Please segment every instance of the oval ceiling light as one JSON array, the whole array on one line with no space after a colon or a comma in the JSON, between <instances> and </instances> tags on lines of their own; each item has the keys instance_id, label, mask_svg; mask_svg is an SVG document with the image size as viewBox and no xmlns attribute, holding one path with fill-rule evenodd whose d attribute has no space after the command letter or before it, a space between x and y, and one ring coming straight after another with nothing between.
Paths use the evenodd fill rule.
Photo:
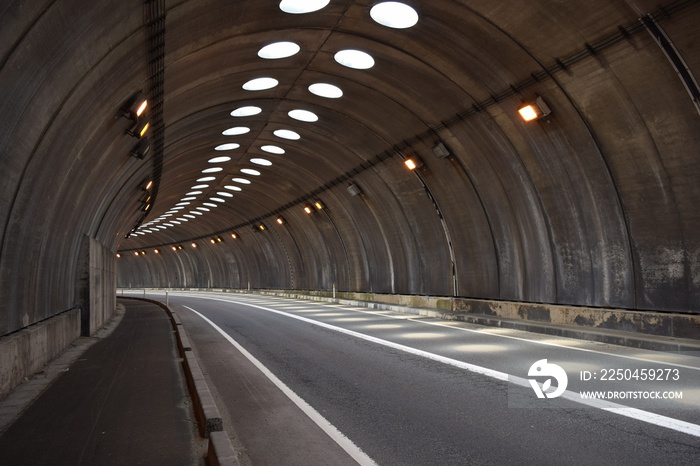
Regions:
<instances>
[{"instance_id":1,"label":"oval ceiling light","mask_svg":"<svg viewBox=\"0 0 700 466\"><path fill-rule=\"evenodd\" d=\"M272 145L266 145L261 147L262 150L266 152L280 155L285 153L285 150L280 147Z\"/></svg>"},{"instance_id":2,"label":"oval ceiling light","mask_svg":"<svg viewBox=\"0 0 700 466\"><path fill-rule=\"evenodd\" d=\"M191 189L194 190L204 189L209 187L209 185L203 184L199 185L197 185L192 187ZM198 181L200 181L199 179Z\"/></svg>"},{"instance_id":3,"label":"oval ceiling light","mask_svg":"<svg viewBox=\"0 0 700 466\"><path fill-rule=\"evenodd\" d=\"M371 68L374 66L375 62L372 56L365 52L351 49L341 50L335 54L334 59L340 64L347 67L355 69L360 69L362 70Z\"/></svg>"},{"instance_id":4,"label":"oval ceiling light","mask_svg":"<svg viewBox=\"0 0 700 466\"><path fill-rule=\"evenodd\" d=\"M234 150L240 147L240 144L234 143L230 143L226 144L223 144L216 147L215 146L215 150L220 151Z\"/></svg>"},{"instance_id":5,"label":"oval ceiling light","mask_svg":"<svg viewBox=\"0 0 700 466\"><path fill-rule=\"evenodd\" d=\"M218 205L210 202L204 202L203 205L209 207L214 208L218 207Z\"/></svg>"},{"instance_id":6,"label":"oval ceiling light","mask_svg":"<svg viewBox=\"0 0 700 466\"><path fill-rule=\"evenodd\" d=\"M209 212L210 210L209 208L200 206L196 208L196 209L200 211ZM201 216L201 213L200 214Z\"/></svg>"},{"instance_id":7,"label":"oval ceiling light","mask_svg":"<svg viewBox=\"0 0 700 466\"><path fill-rule=\"evenodd\" d=\"M203 191L191 191L187 193L186 192L186 196L195 196L203 193L201 192Z\"/></svg>"},{"instance_id":8,"label":"oval ceiling light","mask_svg":"<svg viewBox=\"0 0 700 466\"><path fill-rule=\"evenodd\" d=\"M199 216L203 215L203 213L196 210L192 210L194 211L190 211L190 214L201 215Z\"/></svg>"},{"instance_id":9,"label":"oval ceiling light","mask_svg":"<svg viewBox=\"0 0 700 466\"><path fill-rule=\"evenodd\" d=\"M243 168L245 169L241 169L241 171L242 173L254 176L260 176L261 174L262 173L258 171L253 169Z\"/></svg>"},{"instance_id":10,"label":"oval ceiling light","mask_svg":"<svg viewBox=\"0 0 700 466\"><path fill-rule=\"evenodd\" d=\"M300 46L293 42L285 41L272 43L265 46L259 50L258 55L260 58L267 59L278 59L290 57L296 54L300 51Z\"/></svg>"},{"instance_id":11,"label":"oval ceiling light","mask_svg":"<svg viewBox=\"0 0 700 466\"><path fill-rule=\"evenodd\" d=\"M285 129L279 129L281 130L276 130L272 133L276 136L280 138L291 140L297 140L301 139L301 136L297 133L293 131Z\"/></svg>"},{"instance_id":12,"label":"oval ceiling light","mask_svg":"<svg viewBox=\"0 0 700 466\"><path fill-rule=\"evenodd\" d=\"M213 197L209 199L211 200L211 201L220 203L224 203L227 201L224 199L216 197Z\"/></svg>"},{"instance_id":13,"label":"oval ceiling light","mask_svg":"<svg viewBox=\"0 0 700 466\"><path fill-rule=\"evenodd\" d=\"M246 127L232 127L222 132L223 135L231 136L232 135L241 135L250 132L250 128Z\"/></svg>"},{"instance_id":14,"label":"oval ceiling light","mask_svg":"<svg viewBox=\"0 0 700 466\"><path fill-rule=\"evenodd\" d=\"M231 157L225 156L221 156L213 158L209 160L208 159L208 163L220 163L227 162L231 160Z\"/></svg>"},{"instance_id":15,"label":"oval ceiling light","mask_svg":"<svg viewBox=\"0 0 700 466\"><path fill-rule=\"evenodd\" d=\"M318 116L314 113L310 111L301 109L296 109L289 112L288 111L288 115L292 118L299 121L308 122L315 122L319 120Z\"/></svg>"},{"instance_id":16,"label":"oval ceiling light","mask_svg":"<svg viewBox=\"0 0 700 466\"><path fill-rule=\"evenodd\" d=\"M266 159L262 158L252 158L250 161L251 163L262 166L271 166L272 164L272 162Z\"/></svg>"},{"instance_id":17,"label":"oval ceiling light","mask_svg":"<svg viewBox=\"0 0 700 466\"><path fill-rule=\"evenodd\" d=\"M224 197L230 198L233 197L233 194L226 192L221 191L217 192L217 195Z\"/></svg>"},{"instance_id":18,"label":"oval ceiling light","mask_svg":"<svg viewBox=\"0 0 700 466\"><path fill-rule=\"evenodd\" d=\"M185 206L190 204L190 202L188 201L184 201L186 202L181 202L176 204L176 206Z\"/></svg>"},{"instance_id":19,"label":"oval ceiling light","mask_svg":"<svg viewBox=\"0 0 700 466\"><path fill-rule=\"evenodd\" d=\"M245 107L240 107L230 113L231 116L236 117L243 117L252 116L262 113L262 108L255 106L243 106Z\"/></svg>"},{"instance_id":20,"label":"oval ceiling light","mask_svg":"<svg viewBox=\"0 0 700 466\"><path fill-rule=\"evenodd\" d=\"M370 11L370 15L374 21L384 26L397 29L405 29L414 26L418 21L418 15L415 9L403 3L399 2L390 1L380 3L372 7Z\"/></svg>"},{"instance_id":21,"label":"oval ceiling light","mask_svg":"<svg viewBox=\"0 0 700 466\"><path fill-rule=\"evenodd\" d=\"M320 10L329 4L330 0L281 0L279 7L283 12L291 14L304 14Z\"/></svg>"},{"instance_id":22,"label":"oval ceiling light","mask_svg":"<svg viewBox=\"0 0 700 466\"><path fill-rule=\"evenodd\" d=\"M197 196L193 196L189 197L184 197L180 200L183 201L190 201L198 199L195 197Z\"/></svg>"},{"instance_id":23,"label":"oval ceiling light","mask_svg":"<svg viewBox=\"0 0 700 466\"><path fill-rule=\"evenodd\" d=\"M237 183L244 184L251 184L251 181L248 180L243 178L234 178L231 180Z\"/></svg>"},{"instance_id":24,"label":"oval ceiling light","mask_svg":"<svg viewBox=\"0 0 700 466\"><path fill-rule=\"evenodd\" d=\"M209 176L211 177L203 177L196 180L198 182L204 182L213 181L217 178ZM190 189L199 189L195 187L194 187ZM204 186L207 187L209 186Z\"/></svg>"},{"instance_id":25,"label":"oval ceiling light","mask_svg":"<svg viewBox=\"0 0 700 466\"><path fill-rule=\"evenodd\" d=\"M279 83L276 79L268 77L262 77L260 78L256 78L249 81L244 84L243 87L244 90L253 91L257 91L270 89L276 87Z\"/></svg>"},{"instance_id":26,"label":"oval ceiling light","mask_svg":"<svg viewBox=\"0 0 700 466\"><path fill-rule=\"evenodd\" d=\"M326 83L315 83L308 87L309 91L315 95L322 97L329 98L339 98L343 96L343 91L338 87L334 85Z\"/></svg>"},{"instance_id":27,"label":"oval ceiling light","mask_svg":"<svg viewBox=\"0 0 700 466\"><path fill-rule=\"evenodd\" d=\"M213 168L209 168L202 170L202 173L214 173L218 172L223 171L223 168L219 167L211 167Z\"/></svg>"},{"instance_id":28,"label":"oval ceiling light","mask_svg":"<svg viewBox=\"0 0 700 466\"><path fill-rule=\"evenodd\" d=\"M195 219L196 217L190 213L191 214L185 214L182 216L190 219Z\"/></svg>"},{"instance_id":29,"label":"oval ceiling light","mask_svg":"<svg viewBox=\"0 0 700 466\"><path fill-rule=\"evenodd\" d=\"M223 187L228 190L235 191L239 192L243 190L239 187L230 185L227 185Z\"/></svg>"}]
</instances>

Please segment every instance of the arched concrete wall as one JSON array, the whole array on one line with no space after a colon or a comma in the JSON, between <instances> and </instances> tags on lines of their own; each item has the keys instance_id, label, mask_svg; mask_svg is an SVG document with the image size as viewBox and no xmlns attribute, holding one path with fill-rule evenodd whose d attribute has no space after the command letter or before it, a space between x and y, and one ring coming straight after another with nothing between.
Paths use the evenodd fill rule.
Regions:
<instances>
[{"instance_id":1,"label":"arched concrete wall","mask_svg":"<svg viewBox=\"0 0 700 466\"><path fill-rule=\"evenodd\" d=\"M672 62L639 18L647 15L672 43L688 79L700 74L700 54L697 42L698 1L669 3L663 12L649 1L490 2L406 1L420 12L419 24L408 30L388 29L369 20L370 1L335 0L316 14L290 15L280 12L277 2L230 2L221 0L80 2L76 0L14 1L0 5L0 174L0 335L11 333L80 304L85 294L86 236L107 252L93 270L114 271L111 254L123 251L118 263L118 286L300 288L438 295L591 306L690 312L700 312L700 158L700 119L697 105ZM231 200L198 218L155 233L125 237L136 225L151 222L175 206L200 178L215 145L233 141L220 131L238 124L228 113L248 103L262 107L262 114L244 120L251 132L235 139L242 147L202 196L216 195L255 156L266 156L275 162ZM152 97L162 90L162 144L141 160L128 155L137 141L124 133L131 122L115 116L139 89ZM370 51L377 63L371 70L344 70L332 58L341 47ZM259 47L278 40L295 40L302 52L281 61L258 59ZM551 117L528 124L518 119L517 107L541 95L552 109ZM281 126L301 133L302 140L285 142L288 154L273 157L259 150L262 144L280 144L273 131ZM345 91L345 99L329 100L310 95L306 86L318 80L334 83ZM256 95L240 89L245 80L271 74L281 82L277 88ZM289 120L286 112L303 106L321 116L316 124ZM157 201L145 216L143 181L156 176ZM163 22L165 47L149 50L152 19ZM406 171L400 160L413 153L426 164L415 172ZM315 198L327 208L308 216L300 208ZM453 157L438 160L431 149L443 140ZM100 280L101 295L113 296L114 280ZM266 222L269 231L253 233L253 223ZM352 197L346 189L353 182L364 194ZM213 245L207 241L218 234L226 241ZM277 214L286 217L285 226L273 223Z\"/></svg>"}]
</instances>

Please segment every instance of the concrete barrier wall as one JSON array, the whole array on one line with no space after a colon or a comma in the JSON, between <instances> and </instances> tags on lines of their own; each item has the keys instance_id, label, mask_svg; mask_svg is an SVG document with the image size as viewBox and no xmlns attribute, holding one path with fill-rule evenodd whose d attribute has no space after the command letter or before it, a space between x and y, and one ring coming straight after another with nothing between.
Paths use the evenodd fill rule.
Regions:
<instances>
[{"instance_id":1,"label":"concrete barrier wall","mask_svg":"<svg viewBox=\"0 0 700 466\"><path fill-rule=\"evenodd\" d=\"M107 248L95 239L90 237L89 242L89 334L92 335L110 319L116 308L116 269L114 253Z\"/></svg>"},{"instance_id":2,"label":"concrete barrier wall","mask_svg":"<svg viewBox=\"0 0 700 466\"><path fill-rule=\"evenodd\" d=\"M0 338L0 398L4 397L25 379L42 369L44 365L56 357L68 346L80 336L81 325L79 309L73 309L10 335Z\"/></svg>"},{"instance_id":3,"label":"concrete barrier wall","mask_svg":"<svg viewBox=\"0 0 700 466\"><path fill-rule=\"evenodd\" d=\"M678 313L595 308L576 306L569 306L460 298L345 292L337 292L334 297L341 299L373 302L391 305L431 309L445 311L445 317L464 315L481 315L526 322L539 322L570 326L582 329L612 329L648 335L700 340L700 315ZM268 292L290 295L333 297L333 293L326 291L310 291L268 290Z\"/></svg>"}]
</instances>

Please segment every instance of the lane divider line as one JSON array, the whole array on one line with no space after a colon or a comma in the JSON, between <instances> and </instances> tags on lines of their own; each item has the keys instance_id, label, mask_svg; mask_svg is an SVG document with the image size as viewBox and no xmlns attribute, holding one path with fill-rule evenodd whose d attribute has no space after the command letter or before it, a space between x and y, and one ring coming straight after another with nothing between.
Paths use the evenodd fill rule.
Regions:
<instances>
[{"instance_id":1,"label":"lane divider line","mask_svg":"<svg viewBox=\"0 0 700 466\"><path fill-rule=\"evenodd\" d=\"M254 365L320 428L358 463L363 466L376 466L375 462L348 438L305 401L278 378L263 364L223 330L212 321L194 309L188 306L182 306L193 312L200 317L218 332Z\"/></svg>"},{"instance_id":2,"label":"lane divider line","mask_svg":"<svg viewBox=\"0 0 700 466\"><path fill-rule=\"evenodd\" d=\"M281 315L314 325L378 344L394 349L476 373L498 380L510 382L523 387L532 388L528 379L438 355L400 344L367 335L308 318L261 306L244 302L211 297L200 297L200 299L214 300L223 302L251 307ZM599 399L581 399L580 394L567 390L562 397L574 402L620 415L690 435L700 438L700 425L642 410ZM242 351L246 351L223 331L205 317L198 313L238 348Z\"/></svg>"}]
</instances>

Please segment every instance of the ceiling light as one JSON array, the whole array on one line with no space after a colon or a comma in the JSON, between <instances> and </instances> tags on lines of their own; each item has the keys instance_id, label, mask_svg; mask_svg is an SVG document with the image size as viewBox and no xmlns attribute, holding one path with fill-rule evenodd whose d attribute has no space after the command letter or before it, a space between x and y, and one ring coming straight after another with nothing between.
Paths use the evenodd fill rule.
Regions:
<instances>
[{"instance_id":1,"label":"ceiling light","mask_svg":"<svg viewBox=\"0 0 700 466\"><path fill-rule=\"evenodd\" d=\"M201 207L201 206L196 208L197 210L205 212L209 212L210 210L210 209L206 207ZM201 216L201 213L200 214Z\"/></svg>"},{"instance_id":2,"label":"ceiling light","mask_svg":"<svg viewBox=\"0 0 700 466\"><path fill-rule=\"evenodd\" d=\"M365 52L357 50L348 49L337 52L334 57L338 63L344 66L355 69L368 69L374 66L375 62L372 56Z\"/></svg>"},{"instance_id":3,"label":"ceiling light","mask_svg":"<svg viewBox=\"0 0 700 466\"><path fill-rule=\"evenodd\" d=\"M199 183L203 183L216 180L216 178L214 177L208 176L210 177L205 177L199 178L195 181ZM191 188L194 189L198 189L196 188Z\"/></svg>"},{"instance_id":4,"label":"ceiling light","mask_svg":"<svg viewBox=\"0 0 700 466\"><path fill-rule=\"evenodd\" d=\"M194 211L190 211L190 214L201 215L199 216L203 215L203 213L196 210L192 210Z\"/></svg>"},{"instance_id":5,"label":"ceiling light","mask_svg":"<svg viewBox=\"0 0 700 466\"><path fill-rule=\"evenodd\" d=\"M234 178L231 180L237 183L244 184L251 184L251 181L248 180L243 178Z\"/></svg>"},{"instance_id":6,"label":"ceiling light","mask_svg":"<svg viewBox=\"0 0 700 466\"><path fill-rule=\"evenodd\" d=\"M154 249L154 253L156 254L160 254L160 250L158 249Z\"/></svg>"},{"instance_id":7,"label":"ceiling light","mask_svg":"<svg viewBox=\"0 0 700 466\"><path fill-rule=\"evenodd\" d=\"M314 210L313 209L310 205L307 205L303 208L306 213L309 214L313 213Z\"/></svg>"},{"instance_id":8,"label":"ceiling light","mask_svg":"<svg viewBox=\"0 0 700 466\"><path fill-rule=\"evenodd\" d=\"M179 206L183 206L188 205L191 203L189 202L181 202L175 205Z\"/></svg>"},{"instance_id":9,"label":"ceiling light","mask_svg":"<svg viewBox=\"0 0 700 466\"><path fill-rule=\"evenodd\" d=\"M180 200L183 201L190 201L198 199L195 197L197 196L192 196L188 197L184 197Z\"/></svg>"},{"instance_id":10,"label":"ceiling light","mask_svg":"<svg viewBox=\"0 0 700 466\"><path fill-rule=\"evenodd\" d=\"M271 145L266 145L261 147L262 150L266 152L280 155L285 153L285 150L277 146Z\"/></svg>"},{"instance_id":11,"label":"ceiling light","mask_svg":"<svg viewBox=\"0 0 700 466\"><path fill-rule=\"evenodd\" d=\"M196 242L192 242L191 245L192 248L197 248L197 244Z\"/></svg>"},{"instance_id":12,"label":"ceiling light","mask_svg":"<svg viewBox=\"0 0 700 466\"><path fill-rule=\"evenodd\" d=\"M249 81L244 84L243 87L244 90L253 91L257 91L270 89L276 87L279 83L276 79L268 77L261 77Z\"/></svg>"},{"instance_id":13,"label":"ceiling light","mask_svg":"<svg viewBox=\"0 0 700 466\"><path fill-rule=\"evenodd\" d=\"M230 198L233 197L233 194L226 192L221 191L217 192L217 195L224 197Z\"/></svg>"},{"instance_id":14,"label":"ceiling light","mask_svg":"<svg viewBox=\"0 0 700 466\"><path fill-rule=\"evenodd\" d=\"M273 164L269 160L261 158L253 158L249 161L252 163L257 165L266 166L270 166Z\"/></svg>"},{"instance_id":15,"label":"ceiling light","mask_svg":"<svg viewBox=\"0 0 700 466\"><path fill-rule=\"evenodd\" d=\"M262 108L255 106L245 106L236 109L230 113L231 116L236 117L243 117L252 116L262 113Z\"/></svg>"},{"instance_id":16,"label":"ceiling light","mask_svg":"<svg viewBox=\"0 0 700 466\"><path fill-rule=\"evenodd\" d=\"M203 193L201 192L203 191L191 191L187 193L186 192L186 196L195 196Z\"/></svg>"},{"instance_id":17,"label":"ceiling light","mask_svg":"<svg viewBox=\"0 0 700 466\"><path fill-rule=\"evenodd\" d=\"M246 133L250 132L250 128L246 127L232 127L222 132L222 134L227 136L238 135L246 134Z\"/></svg>"},{"instance_id":18,"label":"ceiling light","mask_svg":"<svg viewBox=\"0 0 700 466\"><path fill-rule=\"evenodd\" d=\"M218 205L214 203L208 202L204 202L203 205L209 207L214 208L218 207Z\"/></svg>"},{"instance_id":19,"label":"ceiling light","mask_svg":"<svg viewBox=\"0 0 700 466\"><path fill-rule=\"evenodd\" d=\"M195 219L196 217L190 214L185 214L182 216L190 219Z\"/></svg>"},{"instance_id":20,"label":"ceiling light","mask_svg":"<svg viewBox=\"0 0 700 466\"><path fill-rule=\"evenodd\" d=\"M390 28L403 29L414 26L418 21L418 15L415 9L403 3L399 2L390 1L380 3L372 7L370 14L373 20L382 25Z\"/></svg>"},{"instance_id":21,"label":"ceiling light","mask_svg":"<svg viewBox=\"0 0 700 466\"><path fill-rule=\"evenodd\" d=\"M339 98L343 96L343 91L338 87L334 85L326 83L315 83L308 87L309 91L315 95L322 97L329 98Z\"/></svg>"},{"instance_id":22,"label":"ceiling light","mask_svg":"<svg viewBox=\"0 0 700 466\"><path fill-rule=\"evenodd\" d=\"M243 168L245 169L241 169L241 172L250 175L255 176L259 176L262 174L258 171L253 169Z\"/></svg>"},{"instance_id":23,"label":"ceiling light","mask_svg":"<svg viewBox=\"0 0 700 466\"><path fill-rule=\"evenodd\" d=\"M276 130L272 133L276 136L280 138L291 140L298 140L302 137L299 134L293 131L285 129L279 129L281 130Z\"/></svg>"},{"instance_id":24,"label":"ceiling light","mask_svg":"<svg viewBox=\"0 0 700 466\"><path fill-rule=\"evenodd\" d=\"M195 190L204 189L209 187L209 185L205 184L199 184L201 185L196 185L191 188L191 189Z\"/></svg>"},{"instance_id":25,"label":"ceiling light","mask_svg":"<svg viewBox=\"0 0 700 466\"><path fill-rule=\"evenodd\" d=\"M324 207L323 203L322 203L319 201L315 201L314 204L317 210L322 210Z\"/></svg>"},{"instance_id":26,"label":"ceiling light","mask_svg":"<svg viewBox=\"0 0 700 466\"><path fill-rule=\"evenodd\" d=\"M277 59L286 58L297 54L300 50L300 46L293 42L283 41L269 44L260 49L258 53L258 57L265 59Z\"/></svg>"},{"instance_id":27,"label":"ceiling light","mask_svg":"<svg viewBox=\"0 0 700 466\"><path fill-rule=\"evenodd\" d=\"M224 199L219 198L215 197L210 198L211 201L222 203L226 202L226 200ZM206 203L205 205L207 205Z\"/></svg>"},{"instance_id":28,"label":"ceiling light","mask_svg":"<svg viewBox=\"0 0 700 466\"><path fill-rule=\"evenodd\" d=\"M223 171L223 168L219 167L213 167L202 170L201 174L202 173L206 173L204 174L210 173L214 173L218 172Z\"/></svg>"},{"instance_id":29,"label":"ceiling light","mask_svg":"<svg viewBox=\"0 0 700 466\"><path fill-rule=\"evenodd\" d=\"M235 233L231 233L231 238L233 239L237 239L238 237L239 236Z\"/></svg>"},{"instance_id":30,"label":"ceiling light","mask_svg":"<svg viewBox=\"0 0 700 466\"><path fill-rule=\"evenodd\" d=\"M220 157L215 157L209 160L208 159L208 163L222 163L227 162L231 160L231 157L225 156L218 156Z\"/></svg>"},{"instance_id":31,"label":"ceiling light","mask_svg":"<svg viewBox=\"0 0 700 466\"><path fill-rule=\"evenodd\" d=\"M279 7L283 12L291 14L304 14L320 10L329 4L330 0L281 0Z\"/></svg>"},{"instance_id":32,"label":"ceiling light","mask_svg":"<svg viewBox=\"0 0 700 466\"><path fill-rule=\"evenodd\" d=\"M276 222L280 225L282 225L286 223L285 219L282 217L280 216L276 218Z\"/></svg>"},{"instance_id":33,"label":"ceiling light","mask_svg":"<svg viewBox=\"0 0 700 466\"><path fill-rule=\"evenodd\" d=\"M225 144L219 145L215 147L215 150L220 151L225 151L232 150L236 149L240 147L240 144L234 143L229 143Z\"/></svg>"},{"instance_id":34,"label":"ceiling light","mask_svg":"<svg viewBox=\"0 0 700 466\"><path fill-rule=\"evenodd\" d=\"M319 120L318 116L314 113L310 111L301 109L296 109L288 112L288 115L292 118L299 121L308 122L315 122Z\"/></svg>"},{"instance_id":35,"label":"ceiling light","mask_svg":"<svg viewBox=\"0 0 700 466\"><path fill-rule=\"evenodd\" d=\"M142 92L138 92L131 100L127 108L126 106L122 108L116 118L122 116L129 119L136 120L143 115L148 105L148 102L145 96Z\"/></svg>"},{"instance_id":36,"label":"ceiling light","mask_svg":"<svg viewBox=\"0 0 700 466\"><path fill-rule=\"evenodd\" d=\"M518 111L523 120L527 122L535 120L541 118L550 114L551 110L541 97L537 97L536 101L527 104L521 107Z\"/></svg>"},{"instance_id":37,"label":"ceiling light","mask_svg":"<svg viewBox=\"0 0 700 466\"><path fill-rule=\"evenodd\" d=\"M243 190L240 187L229 185L223 187L228 190L235 191L239 192Z\"/></svg>"}]
</instances>

